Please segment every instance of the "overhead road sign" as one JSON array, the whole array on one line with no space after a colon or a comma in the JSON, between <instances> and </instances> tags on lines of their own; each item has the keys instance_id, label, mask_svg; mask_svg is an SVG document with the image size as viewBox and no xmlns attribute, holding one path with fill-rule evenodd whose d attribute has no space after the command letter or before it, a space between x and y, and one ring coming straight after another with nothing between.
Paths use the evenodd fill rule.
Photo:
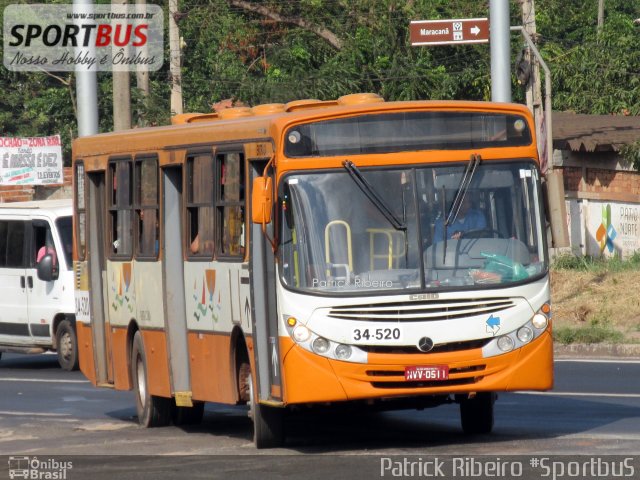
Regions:
<instances>
[{"instance_id":1,"label":"overhead road sign","mask_svg":"<svg viewBox=\"0 0 640 480\"><path fill-rule=\"evenodd\" d=\"M470 19L428 20L411 21L410 26L410 40L412 46L435 45L446 45L476 43L485 43L489 41L489 22L488 18L473 18Z\"/></svg>"}]
</instances>

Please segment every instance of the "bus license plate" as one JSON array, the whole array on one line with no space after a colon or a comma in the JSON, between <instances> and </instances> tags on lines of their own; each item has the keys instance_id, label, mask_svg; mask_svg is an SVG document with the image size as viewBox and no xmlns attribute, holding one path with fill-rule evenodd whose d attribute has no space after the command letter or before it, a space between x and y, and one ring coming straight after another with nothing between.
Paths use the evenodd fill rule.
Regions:
<instances>
[{"instance_id":1,"label":"bus license plate","mask_svg":"<svg viewBox=\"0 0 640 480\"><path fill-rule=\"evenodd\" d=\"M405 381L441 381L449 379L449 367L446 365L432 365L430 366L409 366L405 367Z\"/></svg>"}]
</instances>

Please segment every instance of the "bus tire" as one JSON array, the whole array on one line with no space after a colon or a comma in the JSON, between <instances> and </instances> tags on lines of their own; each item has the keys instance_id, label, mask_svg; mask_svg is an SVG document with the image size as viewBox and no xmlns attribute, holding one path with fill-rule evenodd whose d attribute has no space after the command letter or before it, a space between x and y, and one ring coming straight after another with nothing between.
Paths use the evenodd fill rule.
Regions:
<instances>
[{"instance_id":1,"label":"bus tire","mask_svg":"<svg viewBox=\"0 0 640 480\"><path fill-rule=\"evenodd\" d=\"M204 402L194 401L192 407L185 407L177 406L174 401L171 409L172 423L177 426L186 425L196 425L201 423L204 415Z\"/></svg>"},{"instance_id":2,"label":"bus tire","mask_svg":"<svg viewBox=\"0 0 640 480\"><path fill-rule=\"evenodd\" d=\"M133 338L131 356L131 375L136 402L136 407L138 419L140 425L148 428L165 426L169 424L171 419L171 411L172 399L151 395L149 391L147 378L148 370L142 336L140 332L136 331Z\"/></svg>"},{"instance_id":3,"label":"bus tire","mask_svg":"<svg viewBox=\"0 0 640 480\"><path fill-rule=\"evenodd\" d=\"M253 422L253 441L257 449L270 448L276 448L284 445L284 409L267 406L259 403L254 388L253 376L249 364L243 363L239 370L240 380L239 385L248 389L249 416Z\"/></svg>"},{"instance_id":4,"label":"bus tire","mask_svg":"<svg viewBox=\"0 0 640 480\"><path fill-rule=\"evenodd\" d=\"M497 397L496 392L479 392L473 397L460 400L460 408L462 428L465 434L487 434L492 431L494 423L494 404Z\"/></svg>"},{"instance_id":5,"label":"bus tire","mask_svg":"<svg viewBox=\"0 0 640 480\"><path fill-rule=\"evenodd\" d=\"M78 370L78 352L77 337L74 326L72 324L67 318L66 320L61 321L56 330L56 341L57 359L62 369L66 371Z\"/></svg>"}]
</instances>

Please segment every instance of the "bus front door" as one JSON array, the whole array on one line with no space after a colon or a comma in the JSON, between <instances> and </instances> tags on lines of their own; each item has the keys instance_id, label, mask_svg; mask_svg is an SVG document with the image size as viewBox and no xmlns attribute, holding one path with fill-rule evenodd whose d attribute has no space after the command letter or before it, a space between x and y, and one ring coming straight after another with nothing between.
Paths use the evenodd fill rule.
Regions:
<instances>
[{"instance_id":1,"label":"bus front door","mask_svg":"<svg viewBox=\"0 0 640 480\"><path fill-rule=\"evenodd\" d=\"M90 296L94 350L94 358L96 369L96 379L98 385L113 384L113 371L110 344L110 329L106 307L107 303L106 278L105 241L106 224L105 219L105 172L94 172L88 174L89 213L88 245Z\"/></svg>"}]
</instances>

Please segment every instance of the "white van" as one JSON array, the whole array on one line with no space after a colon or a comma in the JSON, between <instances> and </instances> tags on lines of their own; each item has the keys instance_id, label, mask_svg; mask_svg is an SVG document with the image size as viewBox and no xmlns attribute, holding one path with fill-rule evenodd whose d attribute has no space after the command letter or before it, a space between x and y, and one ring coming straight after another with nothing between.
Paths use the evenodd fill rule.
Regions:
<instances>
[{"instance_id":1,"label":"white van","mask_svg":"<svg viewBox=\"0 0 640 480\"><path fill-rule=\"evenodd\" d=\"M75 314L74 285L72 258L72 201L68 199L0 204L0 357L2 352L21 353L40 353L50 350L56 351L61 368L74 371L78 365L77 338L75 328Z\"/></svg>"}]
</instances>

